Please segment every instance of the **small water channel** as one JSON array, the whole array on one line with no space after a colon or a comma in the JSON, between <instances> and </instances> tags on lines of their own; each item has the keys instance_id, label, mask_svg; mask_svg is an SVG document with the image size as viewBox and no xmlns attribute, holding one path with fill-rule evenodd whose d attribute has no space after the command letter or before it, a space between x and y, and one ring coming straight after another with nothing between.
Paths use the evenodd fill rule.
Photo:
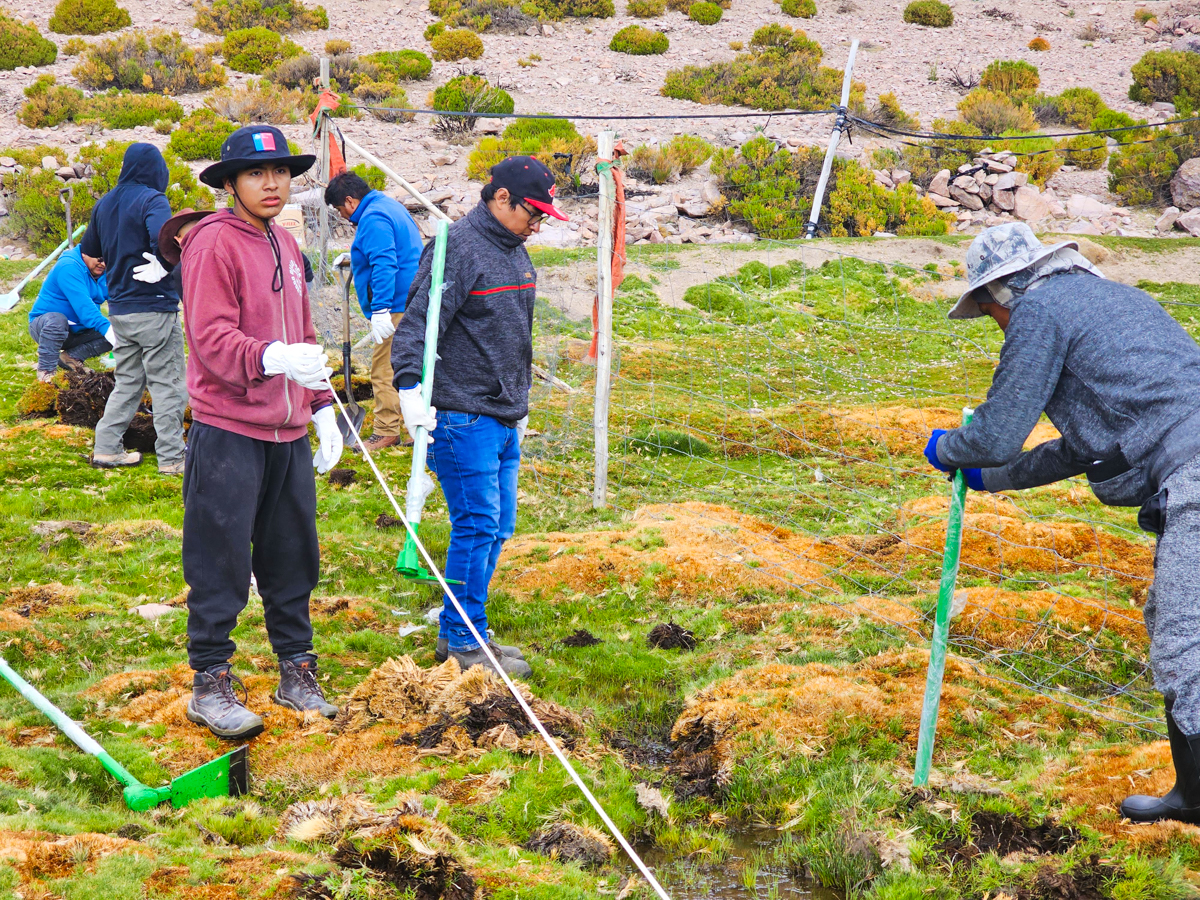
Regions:
<instances>
[{"instance_id":1,"label":"small water channel","mask_svg":"<svg viewBox=\"0 0 1200 900\"><path fill-rule=\"evenodd\" d=\"M806 879L793 877L783 865L764 862L772 857L771 849L779 842L779 832L772 830L742 830L732 834L733 846L727 858L718 865L706 864L703 860L673 858L660 848L648 845L636 848L673 900L809 900L843 900L842 893L822 888Z\"/></svg>"}]
</instances>

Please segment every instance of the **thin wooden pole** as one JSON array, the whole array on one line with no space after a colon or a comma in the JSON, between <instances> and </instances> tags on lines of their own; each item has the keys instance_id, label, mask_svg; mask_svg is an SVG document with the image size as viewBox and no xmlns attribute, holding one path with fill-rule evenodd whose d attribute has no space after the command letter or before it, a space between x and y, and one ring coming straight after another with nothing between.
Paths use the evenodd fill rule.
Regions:
<instances>
[{"instance_id":1,"label":"thin wooden pole","mask_svg":"<svg viewBox=\"0 0 1200 900\"><path fill-rule=\"evenodd\" d=\"M595 457L593 508L599 509L607 506L608 461L609 457L609 404L611 388L612 322L613 287L612 283L613 233L615 202L615 184L610 170L614 156L616 134L612 130L599 133L597 144L598 149L599 197L597 265L598 329L594 413L593 417Z\"/></svg>"},{"instance_id":2,"label":"thin wooden pole","mask_svg":"<svg viewBox=\"0 0 1200 900\"><path fill-rule=\"evenodd\" d=\"M834 127L831 135L819 180L814 193L813 203L806 231L806 239L812 239L815 234L825 191L838 145L846 123L847 108L852 84L852 70L859 43L858 39L853 39L845 67L841 96Z\"/></svg>"},{"instance_id":3,"label":"thin wooden pole","mask_svg":"<svg viewBox=\"0 0 1200 900\"><path fill-rule=\"evenodd\" d=\"M331 228L329 207L322 201L319 205L319 257L316 278L319 285L327 285L333 282L328 259L328 248ZM322 190L329 184L331 164L329 146L329 119L328 112L321 112L319 123L319 177ZM330 66L329 59L323 57L320 61L320 82L322 89L330 89Z\"/></svg>"},{"instance_id":4,"label":"thin wooden pole","mask_svg":"<svg viewBox=\"0 0 1200 900\"><path fill-rule=\"evenodd\" d=\"M418 190L405 179L393 170L377 157L349 138L343 138L347 148L352 149L370 163L376 166L408 193L424 205L429 212L436 217L446 221L450 221L449 216L430 201Z\"/></svg>"}]
</instances>

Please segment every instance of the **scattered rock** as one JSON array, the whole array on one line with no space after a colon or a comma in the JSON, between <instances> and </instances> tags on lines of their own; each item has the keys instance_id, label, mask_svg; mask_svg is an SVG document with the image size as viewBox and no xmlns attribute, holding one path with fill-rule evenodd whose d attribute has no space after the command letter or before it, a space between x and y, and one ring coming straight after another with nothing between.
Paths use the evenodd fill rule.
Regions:
<instances>
[{"instance_id":1,"label":"scattered rock","mask_svg":"<svg viewBox=\"0 0 1200 900\"><path fill-rule=\"evenodd\" d=\"M1037 222L1049 215L1049 207L1035 186L1029 185L1022 185L1016 189L1014 211L1016 216L1026 222Z\"/></svg>"},{"instance_id":2,"label":"scattered rock","mask_svg":"<svg viewBox=\"0 0 1200 900\"><path fill-rule=\"evenodd\" d=\"M1111 213L1111 207L1091 197L1079 194L1070 196L1066 204L1066 214L1074 218L1083 218L1090 219L1101 218Z\"/></svg>"},{"instance_id":3,"label":"scattered rock","mask_svg":"<svg viewBox=\"0 0 1200 900\"><path fill-rule=\"evenodd\" d=\"M1181 210L1173 205L1165 209L1155 222L1155 227L1158 232L1165 233L1172 230L1181 214Z\"/></svg>"},{"instance_id":4,"label":"scattered rock","mask_svg":"<svg viewBox=\"0 0 1200 900\"><path fill-rule=\"evenodd\" d=\"M1194 158L1186 161L1181 165L1172 178L1170 184L1173 205L1181 209L1191 210L1200 207L1200 158Z\"/></svg>"},{"instance_id":5,"label":"scattered rock","mask_svg":"<svg viewBox=\"0 0 1200 900\"><path fill-rule=\"evenodd\" d=\"M929 193L947 197L949 193L950 178L951 174L948 169L939 170L930 183L928 190Z\"/></svg>"},{"instance_id":6,"label":"scattered rock","mask_svg":"<svg viewBox=\"0 0 1200 900\"><path fill-rule=\"evenodd\" d=\"M46 155L42 159L41 164L41 168L46 171L54 171L58 169L59 165L57 159L53 156Z\"/></svg>"},{"instance_id":7,"label":"scattered rock","mask_svg":"<svg viewBox=\"0 0 1200 900\"><path fill-rule=\"evenodd\" d=\"M698 643L693 632L682 627L673 622L657 625L648 633L647 640L650 647L661 649L681 649L690 651L695 649Z\"/></svg>"},{"instance_id":8,"label":"scattered rock","mask_svg":"<svg viewBox=\"0 0 1200 900\"><path fill-rule=\"evenodd\" d=\"M1200 208L1194 208L1178 217L1175 223L1176 227L1186 231L1193 236L1200 236Z\"/></svg>"}]
</instances>

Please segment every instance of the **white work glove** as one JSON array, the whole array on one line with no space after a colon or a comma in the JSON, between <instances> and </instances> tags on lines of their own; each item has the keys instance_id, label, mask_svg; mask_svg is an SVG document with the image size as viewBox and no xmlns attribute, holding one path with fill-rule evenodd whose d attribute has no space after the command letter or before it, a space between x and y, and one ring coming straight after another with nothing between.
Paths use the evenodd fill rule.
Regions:
<instances>
[{"instance_id":1,"label":"white work glove","mask_svg":"<svg viewBox=\"0 0 1200 900\"><path fill-rule=\"evenodd\" d=\"M371 332L371 336L375 344L381 344L393 336L396 328L392 321L391 312L384 311L373 313L370 320Z\"/></svg>"},{"instance_id":2,"label":"white work glove","mask_svg":"<svg viewBox=\"0 0 1200 900\"><path fill-rule=\"evenodd\" d=\"M319 474L324 474L336 466L343 452L343 438L337 426L336 416L332 405L316 410L312 418L319 442L319 448L314 457L314 467Z\"/></svg>"},{"instance_id":3,"label":"white work glove","mask_svg":"<svg viewBox=\"0 0 1200 900\"><path fill-rule=\"evenodd\" d=\"M518 421L515 426L517 434L518 446L522 444L528 428L529 417L528 414Z\"/></svg>"},{"instance_id":4,"label":"white work glove","mask_svg":"<svg viewBox=\"0 0 1200 900\"><path fill-rule=\"evenodd\" d=\"M282 374L304 387L315 391L325 386L325 381L332 375L332 370L327 364L326 350L318 346L304 343L287 344L277 341L270 344L263 353L262 361L264 373L269 376Z\"/></svg>"},{"instance_id":5,"label":"white work glove","mask_svg":"<svg viewBox=\"0 0 1200 900\"><path fill-rule=\"evenodd\" d=\"M117 346L117 339L111 323L104 334L104 339L109 343L110 347L115 350Z\"/></svg>"},{"instance_id":6,"label":"white work glove","mask_svg":"<svg viewBox=\"0 0 1200 900\"><path fill-rule=\"evenodd\" d=\"M437 425L436 415L437 411L435 407L426 407L421 394L421 385L417 384L410 388L398 390L401 411L405 426L413 440L416 440L418 427L424 427L429 435L429 444L433 443L432 433Z\"/></svg>"},{"instance_id":7,"label":"white work glove","mask_svg":"<svg viewBox=\"0 0 1200 900\"><path fill-rule=\"evenodd\" d=\"M145 283L156 283L167 277L168 273L155 255L145 251L142 255L147 262L134 268L132 278Z\"/></svg>"}]
</instances>

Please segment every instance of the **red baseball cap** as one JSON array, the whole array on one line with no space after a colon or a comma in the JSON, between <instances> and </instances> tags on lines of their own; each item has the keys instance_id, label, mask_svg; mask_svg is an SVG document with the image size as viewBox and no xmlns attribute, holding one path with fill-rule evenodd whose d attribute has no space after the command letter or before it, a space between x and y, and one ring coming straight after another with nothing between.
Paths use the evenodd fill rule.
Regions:
<instances>
[{"instance_id":1,"label":"red baseball cap","mask_svg":"<svg viewBox=\"0 0 1200 900\"><path fill-rule=\"evenodd\" d=\"M560 220L569 221L568 217L553 205L555 190L555 178L550 169L534 157L526 156L512 156L491 167L491 182L498 188L503 187L508 189L511 195L527 203L546 214Z\"/></svg>"}]
</instances>

